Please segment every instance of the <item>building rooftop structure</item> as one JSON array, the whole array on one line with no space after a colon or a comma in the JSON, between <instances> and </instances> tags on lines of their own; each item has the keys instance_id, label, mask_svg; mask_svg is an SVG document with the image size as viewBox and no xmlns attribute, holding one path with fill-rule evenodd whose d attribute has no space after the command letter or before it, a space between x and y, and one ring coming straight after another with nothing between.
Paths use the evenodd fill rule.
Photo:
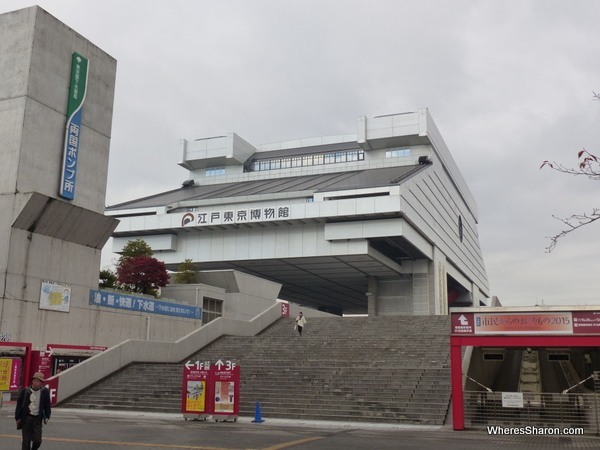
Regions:
<instances>
[{"instance_id":1,"label":"building rooftop structure","mask_svg":"<svg viewBox=\"0 0 600 450\"><path fill-rule=\"evenodd\" d=\"M422 108L416 112L358 119L356 134L310 138L274 144L255 146L233 133L211 138L181 141L182 159L179 164L189 171L189 177L176 189L107 207L107 214L122 220L113 235L113 250L119 252L129 239L143 238L170 269L175 270L184 259L191 259L200 270L234 269L282 283L281 298L334 313L367 313L372 316L407 314L447 314L449 306L485 305L489 296L487 278L478 239L476 203L427 110Z\"/></svg>"}]
</instances>

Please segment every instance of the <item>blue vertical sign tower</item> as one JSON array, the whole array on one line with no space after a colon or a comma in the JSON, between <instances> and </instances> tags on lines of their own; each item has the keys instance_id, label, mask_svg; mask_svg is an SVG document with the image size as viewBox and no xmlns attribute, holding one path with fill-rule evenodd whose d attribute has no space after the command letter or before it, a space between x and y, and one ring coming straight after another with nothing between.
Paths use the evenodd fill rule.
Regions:
<instances>
[{"instance_id":1,"label":"blue vertical sign tower","mask_svg":"<svg viewBox=\"0 0 600 450\"><path fill-rule=\"evenodd\" d=\"M81 126L83 111L83 104L85 99L86 93L88 74L88 60L77 53L73 53L72 59L71 76L68 102L67 107L67 119L66 124L62 171L59 191L60 196L69 200L73 200L75 196L75 188Z\"/></svg>"}]
</instances>

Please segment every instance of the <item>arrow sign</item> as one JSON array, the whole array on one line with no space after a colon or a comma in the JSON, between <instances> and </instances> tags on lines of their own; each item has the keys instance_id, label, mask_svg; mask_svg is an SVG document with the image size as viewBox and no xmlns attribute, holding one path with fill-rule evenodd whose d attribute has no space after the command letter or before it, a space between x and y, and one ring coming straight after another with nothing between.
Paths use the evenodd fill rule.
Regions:
<instances>
[{"instance_id":1,"label":"arrow sign","mask_svg":"<svg viewBox=\"0 0 600 450\"><path fill-rule=\"evenodd\" d=\"M49 346L47 346L48 356L52 356L53 352L53 348Z\"/></svg>"},{"instance_id":2,"label":"arrow sign","mask_svg":"<svg viewBox=\"0 0 600 450\"><path fill-rule=\"evenodd\" d=\"M468 319L463 315L462 315L457 319L459 320L461 325L468 325Z\"/></svg>"},{"instance_id":3,"label":"arrow sign","mask_svg":"<svg viewBox=\"0 0 600 450\"><path fill-rule=\"evenodd\" d=\"M220 371L222 367L224 365L223 361L222 361L219 359L215 364Z\"/></svg>"},{"instance_id":4,"label":"arrow sign","mask_svg":"<svg viewBox=\"0 0 600 450\"><path fill-rule=\"evenodd\" d=\"M190 360L189 360L185 363L185 367L189 370L196 364Z\"/></svg>"}]
</instances>

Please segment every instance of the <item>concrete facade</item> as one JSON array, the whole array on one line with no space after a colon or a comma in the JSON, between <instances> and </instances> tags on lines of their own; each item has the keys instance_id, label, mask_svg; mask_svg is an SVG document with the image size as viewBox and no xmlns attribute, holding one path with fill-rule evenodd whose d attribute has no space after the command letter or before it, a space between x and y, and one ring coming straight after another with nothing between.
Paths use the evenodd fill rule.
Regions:
<instances>
[{"instance_id":1,"label":"concrete facade","mask_svg":"<svg viewBox=\"0 0 600 450\"><path fill-rule=\"evenodd\" d=\"M272 306L275 302L280 291L281 285L276 283L233 270L211 271L198 273L199 284L171 284L161 289L162 297L177 299L178 302L203 307L204 299L215 300L221 304L222 308L220 316L238 320L249 320Z\"/></svg>"},{"instance_id":2,"label":"concrete facade","mask_svg":"<svg viewBox=\"0 0 600 450\"><path fill-rule=\"evenodd\" d=\"M370 315L447 314L449 306L484 305L489 297L487 277L478 238L476 203L428 111L423 109L415 112L370 118L359 117L356 134L310 138L268 145L254 146L233 133L211 138L182 141L182 166L190 171L181 188L109 207L106 213L121 220L113 236L113 251L119 252L129 239L141 238L154 242L153 250L174 270L184 259L190 258L200 270L233 269L282 283L280 298L332 313L366 313Z\"/></svg>"},{"instance_id":3,"label":"concrete facade","mask_svg":"<svg viewBox=\"0 0 600 450\"><path fill-rule=\"evenodd\" d=\"M32 342L36 347L48 342L74 342L89 344L107 339L99 339L100 329L109 330L118 342L121 327L135 318L127 319L99 317L97 309L87 305L89 288L97 288L101 249L118 222L104 216L106 185L116 70L116 60L38 6L0 15L0 143L0 237L0 333L2 340ZM58 194L63 162L67 108L71 76L71 65L74 51L81 54L90 62L79 137L76 194L72 201L63 200ZM70 293L62 298L69 311L41 308L43 281L70 288Z\"/></svg>"},{"instance_id":4,"label":"concrete facade","mask_svg":"<svg viewBox=\"0 0 600 450\"><path fill-rule=\"evenodd\" d=\"M164 289L160 300L179 312L174 315L156 313L152 297L136 296L135 300L125 292L106 292L106 305L96 296L102 249L119 221L104 215L106 186L116 75L116 60L41 8L32 7L0 16L0 143L0 246L0 341L33 343L33 348L42 349L50 343L65 346L55 354L88 356L96 350L75 349L71 347L110 347L129 339L173 342L196 330L209 320L219 317L246 321L275 305L281 285L233 270L201 273L195 285L171 285ZM64 163L64 152L70 128L68 100L75 84L72 66L78 55L88 60L87 90L83 90L83 113L78 136L75 194L72 200L62 195L59 186ZM182 314L185 305L202 307L206 298L220 309L199 319ZM153 248L172 248L177 242L171 237L154 239L146 239ZM128 307L133 301L145 305L143 310ZM8 354L16 354L7 346Z\"/></svg>"}]
</instances>

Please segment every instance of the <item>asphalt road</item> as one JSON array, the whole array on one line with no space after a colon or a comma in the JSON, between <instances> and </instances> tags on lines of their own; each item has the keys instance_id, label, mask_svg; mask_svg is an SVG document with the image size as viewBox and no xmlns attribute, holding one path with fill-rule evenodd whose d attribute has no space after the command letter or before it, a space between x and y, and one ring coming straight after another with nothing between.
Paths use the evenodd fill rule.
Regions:
<instances>
[{"instance_id":1,"label":"asphalt road","mask_svg":"<svg viewBox=\"0 0 600 450\"><path fill-rule=\"evenodd\" d=\"M390 425L336 422L298 422L265 418L264 423L251 423L252 418L241 417L235 422L225 422L184 420L180 414L155 414L117 413L110 411L90 411L55 408L50 423L44 427L44 439L41 450L161 450L178 449L201 450L279 450L288 449L303 450L342 449L346 450L429 449L455 450L482 449L561 449L565 448L600 449L600 438L595 436L489 436L485 430L454 432L450 427ZM21 441L20 432L15 429L12 405L6 405L0 411L0 450L19 450Z\"/></svg>"}]
</instances>

